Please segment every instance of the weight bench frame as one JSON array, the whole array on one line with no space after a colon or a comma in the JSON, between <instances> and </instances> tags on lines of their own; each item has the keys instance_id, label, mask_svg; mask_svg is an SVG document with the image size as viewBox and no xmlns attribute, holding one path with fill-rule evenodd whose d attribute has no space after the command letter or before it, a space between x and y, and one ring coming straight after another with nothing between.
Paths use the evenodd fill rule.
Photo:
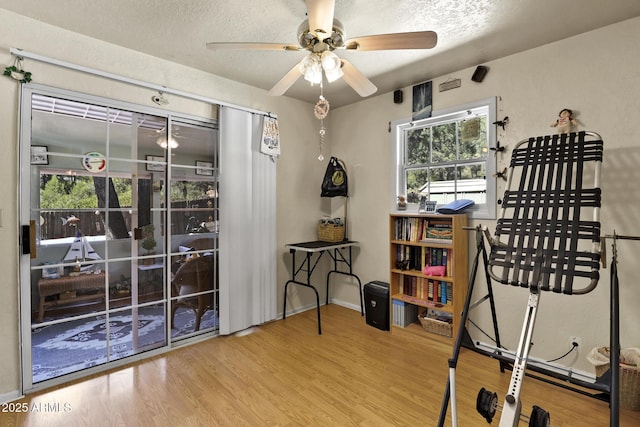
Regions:
<instances>
[{"instance_id":1,"label":"weight bench frame","mask_svg":"<svg viewBox=\"0 0 640 427\"><path fill-rule=\"evenodd\" d=\"M499 360L501 372L512 369L511 383L502 408L501 427L518 425L521 416L520 389L525 375L609 402L611 427L617 427L619 423L619 302L615 247L611 268L611 318L610 331L611 367L608 373L592 382L576 379L570 373L562 374L530 362L528 357L540 295L544 291L574 295L590 293L598 284L600 262L604 260L599 218L600 202L600 172L604 144L598 134L589 131L568 134L539 137L520 141L513 150L506 190L494 236L480 226L475 228L477 249L469 281L469 287L449 367L449 375L442 403L438 426L443 426L450 400L453 426L457 425L455 394L455 371L461 347L468 348L478 353ZM501 347L492 287L493 282L530 289L526 313L516 354L511 354ZM490 304L496 347L492 352L476 346L468 333L467 324L470 309L488 300ZM483 261L488 294L476 303L471 303L479 262ZM585 187L582 180L593 174L593 187ZM488 255L484 245L484 236L488 240L491 250ZM573 384L595 391L590 393L565 383ZM588 280L587 284L581 287L576 286L578 281ZM512 183L519 178L518 186L512 190ZM585 213L590 210L593 217L585 219ZM527 373L527 369L545 376Z\"/></svg>"}]
</instances>

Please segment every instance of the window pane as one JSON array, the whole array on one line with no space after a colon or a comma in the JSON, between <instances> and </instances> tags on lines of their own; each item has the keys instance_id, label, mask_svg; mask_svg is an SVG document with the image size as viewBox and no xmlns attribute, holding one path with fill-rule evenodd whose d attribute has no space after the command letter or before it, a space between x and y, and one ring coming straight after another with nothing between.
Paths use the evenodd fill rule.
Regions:
<instances>
[{"instance_id":1,"label":"window pane","mask_svg":"<svg viewBox=\"0 0 640 427\"><path fill-rule=\"evenodd\" d=\"M97 187L93 182L99 180L104 181L103 177L95 177L85 176L69 173L71 174L42 173L40 177L40 205L41 209L67 209L96 208L98 205L98 197L96 194Z\"/></svg>"},{"instance_id":2,"label":"window pane","mask_svg":"<svg viewBox=\"0 0 640 427\"><path fill-rule=\"evenodd\" d=\"M413 165L428 164L430 157L430 128L423 128L421 129L414 129L407 131L406 136L407 140L406 147L406 163L409 165Z\"/></svg>"},{"instance_id":3,"label":"window pane","mask_svg":"<svg viewBox=\"0 0 640 427\"><path fill-rule=\"evenodd\" d=\"M425 168L423 169L414 169L406 171L406 177L407 187L406 191L407 197L407 202L411 203L415 203L419 201L419 197L423 195L428 195L429 170Z\"/></svg>"},{"instance_id":4,"label":"window pane","mask_svg":"<svg viewBox=\"0 0 640 427\"><path fill-rule=\"evenodd\" d=\"M469 199L474 200L475 203L486 203L486 192L487 188L486 169L484 162L479 164L467 165L459 167L459 179L457 187L457 199Z\"/></svg>"},{"instance_id":5,"label":"window pane","mask_svg":"<svg viewBox=\"0 0 640 427\"><path fill-rule=\"evenodd\" d=\"M459 167L459 179L463 180L466 179L482 179L482 180L486 179L486 171L484 163L478 163L474 164L462 166Z\"/></svg>"},{"instance_id":6,"label":"window pane","mask_svg":"<svg viewBox=\"0 0 640 427\"><path fill-rule=\"evenodd\" d=\"M113 186L114 190L119 202L119 206L124 207L132 207L132 197L131 178L112 178Z\"/></svg>"},{"instance_id":7,"label":"window pane","mask_svg":"<svg viewBox=\"0 0 640 427\"><path fill-rule=\"evenodd\" d=\"M460 139L459 158L464 160L469 159L476 159L485 158L488 151L486 129L486 116L465 120L460 122Z\"/></svg>"},{"instance_id":8,"label":"window pane","mask_svg":"<svg viewBox=\"0 0 640 427\"><path fill-rule=\"evenodd\" d=\"M433 147L432 160L433 163L451 161L455 160L457 155L456 150L456 123L448 123L432 127L433 135L432 149Z\"/></svg>"},{"instance_id":9,"label":"window pane","mask_svg":"<svg viewBox=\"0 0 640 427\"><path fill-rule=\"evenodd\" d=\"M172 180L170 187L170 191L172 214L172 226L171 230L174 240L178 240L177 236L194 233L209 233L218 231L217 190L217 183L209 179L197 179L193 178L187 179L183 178ZM181 170L182 168L175 167L174 170Z\"/></svg>"},{"instance_id":10,"label":"window pane","mask_svg":"<svg viewBox=\"0 0 640 427\"><path fill-rule=\"evenodd\" d=\"M198 160L200 165L203 162L210 164L203 167L217 168L217 154L218 150L217 143L218 138L217 131L210 127L202 126L186 123L174 122L172 129L173 135L178 146L173 151L172 163L176 165L195 165ZM208 171L205 176L211 176L215 175L215 171Z\"/></svg>"},{"instance_id":11,"label":"window pane","mask_svg":"<svg viewBox=\"0 0 640 427\"><path fill-rule=\"evenodd\" d=\"M430 191L430 200L434 200L441 204L447 203L456 200L456 168L452 166L453 167L433 168L432 167Z\"/></svg>"}]
</instances>

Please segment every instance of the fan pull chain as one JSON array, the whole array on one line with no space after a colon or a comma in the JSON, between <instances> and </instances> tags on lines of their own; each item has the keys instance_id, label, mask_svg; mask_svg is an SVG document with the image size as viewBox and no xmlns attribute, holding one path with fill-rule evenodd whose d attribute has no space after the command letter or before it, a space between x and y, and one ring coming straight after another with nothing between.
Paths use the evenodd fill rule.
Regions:
<instances>
[{"instance_id":1,"label":"fan pull chain","mask_svg":"<svg viewBox=\"0 0 640 427\"><path fill-rule=\"evenodd\" d=\"M320 87L320 92L319 101L315 104L314 111L314 115L320 120L319 141L319 145L320 153L317 160L321 161L325 159L322 153L326 135L326 129L324 125L324 119L327 115L330 109L330 105L328 101L323 95L323 85L321 80Z\"/></svg>"}]
</instances>

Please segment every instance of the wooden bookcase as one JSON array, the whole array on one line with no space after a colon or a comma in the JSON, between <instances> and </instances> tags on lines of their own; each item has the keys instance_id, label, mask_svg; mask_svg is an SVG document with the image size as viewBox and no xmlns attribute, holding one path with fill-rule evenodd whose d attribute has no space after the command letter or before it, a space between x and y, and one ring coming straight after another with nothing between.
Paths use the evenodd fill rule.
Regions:
<instances>
[{"instance_id":1,"label":"wooden bookcase","mask_svg":"<svg viewBox=\"0 0 640 427\"><path fill-rule=\"evenodd\" d=\"M422 329L427 336L429 332L447 336L447 330L453 338L457 333L468 286L468 231L463 229L467 224L467 216L463 214L455 215L433 214L407 214L390 214L390 322L392 327L404 327ZM435 310L452 319L449 327L442 322L418 319L418 315L425 313L429 309ZM445 277L422 274L426 263L433 265L444 265L446 269ZM398 322L398 309L407 314L402 322Z\"/></svg>"}]
</instances>

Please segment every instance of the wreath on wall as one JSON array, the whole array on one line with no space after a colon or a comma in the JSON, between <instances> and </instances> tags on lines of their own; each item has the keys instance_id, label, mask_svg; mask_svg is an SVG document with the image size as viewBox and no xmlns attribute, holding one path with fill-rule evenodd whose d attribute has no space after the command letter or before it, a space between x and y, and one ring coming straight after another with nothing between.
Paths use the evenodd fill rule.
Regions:
<instances>
[{"instance_id":1,"label":"wreath on wall","mask_svg":"<svg viewBox=\"0 0 640 427\"><path fill-rule=\"evenodd\" d=\"M29 83L32 79L32 73L24 70L22 66L22 57L16 57L13 65L5 68L3 75L7 76L22 83Z\"/></svg>"}]
</instances>

